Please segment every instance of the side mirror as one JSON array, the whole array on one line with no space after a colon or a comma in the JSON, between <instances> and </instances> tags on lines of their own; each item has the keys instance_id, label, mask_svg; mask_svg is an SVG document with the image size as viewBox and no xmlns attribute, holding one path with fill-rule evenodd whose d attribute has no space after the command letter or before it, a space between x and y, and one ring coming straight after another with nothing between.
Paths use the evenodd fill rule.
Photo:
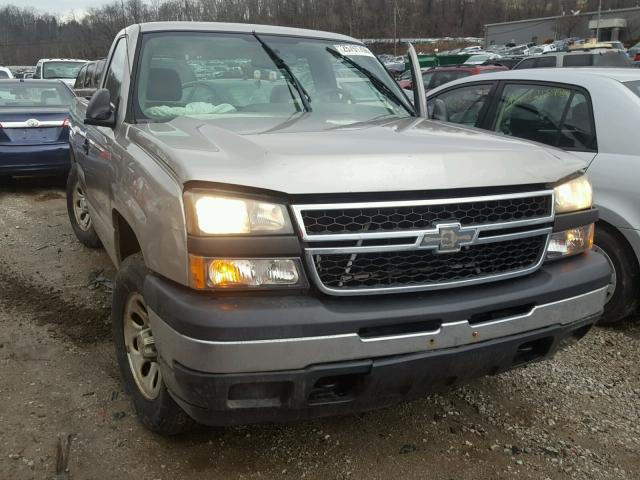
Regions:
<instances>
[{"instance_id":1,"label":"side mirror","mask_svg":"<svg viewBox=\"0 0 640 480\"><path fill-rule=\"evenodd\" d=\"M429 118L435 120L448 122L449 120L448 110L445 102L441 99L434 99L429 102L428 106L429 114Z\"/></svg>"},{"instance_id":2,"label":"side mirror","mask_svg":"<svg viewBox=\"0 0 640 480\"><path fill-rule=\"evenodd\" d=\"M101 126L111 128L115 126L116 111L115 107L111 104L110 93L107 89L98 89L93 95L87 106L86 115L84 122L87 125Z\"/></svg>"}]
</instances>

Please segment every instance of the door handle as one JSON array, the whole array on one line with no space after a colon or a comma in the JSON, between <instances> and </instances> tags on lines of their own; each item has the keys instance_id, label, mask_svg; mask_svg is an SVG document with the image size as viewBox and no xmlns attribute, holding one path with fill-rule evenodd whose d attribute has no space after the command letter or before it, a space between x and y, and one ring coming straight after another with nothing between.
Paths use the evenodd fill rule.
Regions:
<instances>
[{"instance_id":1,"label":"door handle","mask_svg":"<svg viewBox=\"0 0 640 480\"><path fill-rule=\"evenodd\" d=\"M82 146L84 152L87 154L89 153L89 149L90 147L89 142L87 138L85 138L85 140Z\"/></svg>"}]
</instances>

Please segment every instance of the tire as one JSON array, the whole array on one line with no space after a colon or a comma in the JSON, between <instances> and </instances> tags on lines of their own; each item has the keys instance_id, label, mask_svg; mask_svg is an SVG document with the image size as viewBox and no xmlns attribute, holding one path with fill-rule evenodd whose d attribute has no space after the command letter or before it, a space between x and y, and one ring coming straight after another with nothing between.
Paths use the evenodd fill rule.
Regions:
<instances>
[{"instance_id":1,"label":"tire","mask_svg":"<svg viewBox=\"0 0 640 480\"><path fill-rule=\"evenodd\" d=\"M618 323L633 313L637 305L640 292L640 275L638 269L638 260L622 235L603 226L597 224L595 236L595 249L605 255L613 270L612 281L605 306L604 313L597 324L606 325Z\"/></svg>"},{"instance_id":2,"label":"tire","mask_svg":"<svg viewBox=\"0 0 640 480\"><path fill-rule=\"evenodd\" d=\"M144 279L148 273L142 254L135 254L125 259L121 265L115 279L112 304L112 331L115 350L124 389L131 397L139 420L146 428L163 435L175 435L191 430L195 423L179 406L170 395L162 379L162 375L157 362L148 358L141 360L150 364L147 368L139 362L141 347L140 340L131 342L132 322L140 326L146 323L149 336L151 333L146 315L146 305L142 296ZM139 328L137 339L145 328ZM141 377L143 371L147 372L147 376Z\"/></svg>"},{"instance_id":3,"label":"tire","mask_svg":"<svg viewBox=\"0 0 640 480\"><path fill-rule=\"evenodd\" d=\"M66 199L68 216L73 230L78 240L87 247L97 249L103 246L93 226L92 220L86 208L85 190L81 184L77 173L77 169L74 165L69 172L66 184ZM83 202L82 207L80 202Z\"/></svg>"}]
</instances>

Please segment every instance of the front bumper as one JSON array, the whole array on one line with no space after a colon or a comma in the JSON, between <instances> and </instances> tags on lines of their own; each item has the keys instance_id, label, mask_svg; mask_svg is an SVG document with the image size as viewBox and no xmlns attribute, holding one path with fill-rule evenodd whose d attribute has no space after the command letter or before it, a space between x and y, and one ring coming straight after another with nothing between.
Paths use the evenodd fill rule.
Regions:
<instances>
[{"instance_id":1,"label":"front bumper","mask_svg":"<svg viewBox=\"0 0 640 480\"><path fill-rule=\"evenodd\" d=\"M27 175L50 174L62 174L68 171L70 167L69 147L68 143L58 143L54 144L13 146L0 145L0 175Z\"/></svg>"},{"instance_id":2,"label":"front bumper","mask_svg":"<svg viewBox=\"0 0 640 480\"><path fill-rule=\"evenodd\" d=\"M602 312L610 273L606 259L595 252L543 266L537 273L514 280L439 292L368 297L333 298L312 295L268 296L241 295L221 297L194 292L155 276L147 277L144 292L165 381L171 393L189 414L203 423L218 424L292 419L366 409L490 373L550 357L567 338L584 335Z\"/></svg>"}]
</instances>

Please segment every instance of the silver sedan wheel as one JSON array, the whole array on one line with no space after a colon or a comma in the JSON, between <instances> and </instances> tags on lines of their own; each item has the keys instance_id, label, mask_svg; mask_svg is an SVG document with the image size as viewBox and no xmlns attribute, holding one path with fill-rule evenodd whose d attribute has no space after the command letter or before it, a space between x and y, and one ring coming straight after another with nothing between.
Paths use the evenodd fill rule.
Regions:
<instances>
[{"instance_id":1,"label":"silver sedan wheel","mask_svg":"<svg viewBox=\"0 0 640 480\"><path fill-rule=\"evenodd\" d=\"M143 297L138 293L132 293L128 299L124 313L123 324L124 339L129 365L136 384L139 390L146 399L153 400L158 396L162 385L161 374L157 360L157 354L152 333L150 327L147 309Z\"/></svg>"},{"instance_id":2,"label":"silver sedan wheel","mask_svg":"<svg viewBox=\"0 0 640 480\"><path fill-rule=\"evenodd\" d=\"M92 226L91 218L88 210L85 192L79 182L76 182L75 186L74 186L72 195L74 216L78 227L83 231L88 231Z\"/></svg>"},{"instance_id":3,"label":"silver sedan wheel","mask_svg":"<svg viewBox=\"0 0 640 480\"><path fill-rule=\"evenodd\" d=\"M609 284L607 288L605 304L609 302L613 296L615 292L617 284L617 275L616 271L615 266L612 261L608 254L602 249L596 245L594 245L593 249L598 252L602 254L606 259L610 266L612 271Z\"/></svg>"}]
</instances>

